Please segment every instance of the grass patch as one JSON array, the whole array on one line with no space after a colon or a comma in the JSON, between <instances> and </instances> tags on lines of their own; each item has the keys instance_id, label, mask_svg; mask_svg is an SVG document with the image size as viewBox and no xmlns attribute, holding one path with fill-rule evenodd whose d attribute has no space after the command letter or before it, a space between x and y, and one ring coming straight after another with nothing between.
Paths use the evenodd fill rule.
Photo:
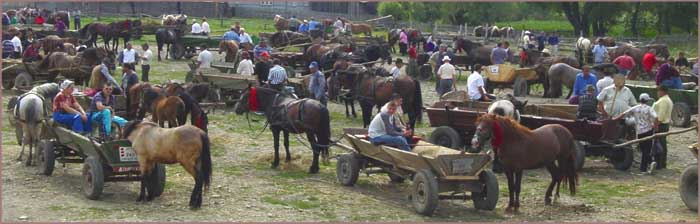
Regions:
<instances>
[{"instance_id":1,"label":"grass patch","mask_svg":"<svg viewBox=\"0 0 700 224\"><path fill-rule=\"evenodd\" d=\"M271 196L263 196L262 201L270 204L277 205L288 206L297 209L306 210L310 209L319 208L320 207L320 203L318 199L312 196L305 199L296 199L288 200L270 197Z\"/></svg>"},{"instance_id":2,"label":"grass patch","mask_svg":"<svg viewBox=\"0 0 700 224\"><path fill-rule=\"evenodd\" d=\"M588 181L585 187L579 188L578 196L588 201L598 205L608 204L619 200L619 198L628 198L639 197L643 194L640 188L644 186L638 183L627 183L605 182L594 182ZM654 192L653 188L646 188L644 195Z\"/></svg>"}]
</instances>

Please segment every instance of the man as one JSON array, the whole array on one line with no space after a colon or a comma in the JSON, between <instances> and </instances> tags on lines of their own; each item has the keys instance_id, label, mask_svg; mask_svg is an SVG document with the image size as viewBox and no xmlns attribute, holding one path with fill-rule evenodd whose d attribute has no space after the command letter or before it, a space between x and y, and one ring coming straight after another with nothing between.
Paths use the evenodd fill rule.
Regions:
<instances>
[{"instance_id":1,"label":"man","mask_svg":"<svg viewBox=\"0 0 700 224\"><path fill-rule=\"evenodd\" d=\"M7 58L14 57L14 51L15 47L12 41L10 40L2 40L2 57L3 59Z\"/></svg>"},{"instance_id":2,"label":"man","mask_svg":"<svg viewBox=\"0 0 700 224\"><path fill-rule=\"evenodd\" d=\"M400 52L402 56L405 56L407 54L408 38L408 37L404 29L402 29L399 35L399 42Z\"/></svg>"},{"instance_id":3,"label":"man","mask_svg":"<svg viewBox=\"0 0 700 224\"><path fill-rule=\"evenodd\" d=\"M684 52L679 52L678 55L678 57L675 62L675 66L680 68L681 67L692 67L685 56Z\"/></svg>"},{"instance_id":4,"label":"man","mask_svg":"<svg viewBox=\"0 0 700 224\"><path fill-rule=\"evenodd\" d=\"M119 59L120 65L124 66L127 65L131 65L135 67L137 61L136 61L139 57L135 50L130 42L126 44L126 49L123 50L119 56Z\"/></svg>"},{"instance_id":5,"label":"man","mask_svg":"<svg viewBox=\"0 0 700 224\"><path fill-rule=\"evenodd\" d=\"M252 39L248 33L246 32L244 28L241 28L239 38L240 36L240 43L242 50L244 45L250 45L250 49L251 47L251 50L254 45L254 43Z\"/></svg>"},{"instance_id":6,"label":"man","mask_svg":"<svg viewBox=\"0 0 700 224\"><path fill-rule=\"evenodd\" d=\"M78 10L73 13L74 17L74 24L75 30L80 30L81 28L81 21L80 14L81 14L80 10Z\"/></svg>"},{"instance_id":7,"label":"man","mask_svg":"<svg viewBox=\"0 0 700 224\"><path fill-rule=\"evenodd\" d=\"M63 22L61 18L56 18L56 22L54 25L55 31L56 31L58 36L61 37L63 37L67 28L65 23Z\"/></svg>"},{"instance_id":8,"label":"man","mask_svg":"<svg viewBox=\"0 0 700 224\"><path fill-rule=\"evenodd\" d=\"M340 17L337 17L337 19L334 23L333 25L334 31L334 35L337 36L341 33L344 28L344 24Z\"/></svg>"},{"instance_id":9,"label":"man","mask_svg":"<svg viewBox=\"0 0 700 224\"><path fill-rule=\"evenodd\" d=\"M595 75L590 75L590 66L584 65L582 69L582 73L577 74L576 77L573 88L573 93L569 100L569 103L576 105L578 104L578 97L587 94L585 89L587 85L596 85L597 79ZM597 95L597 89L596 92Z\"/></svg>"},{"instance_id":10,"label":"man","mask_svg":"<svg viewBox=\"0 0 700 224\"><path fill-rule=\"evenodd\" d=\"M298 27L300 23L296 16L292 16L289 22L289 30L293 32L297 32Z\"/></svg>"},{"instance_id":11,"label":"man","mask_svg":"<svg viewBox=\"0 0 700 224\"><path fill-rule=\"evenodd\" d=\"M592 50L592 52L594 55L594 62L596 65L604 63L606 55L608 54L608 52L606 48L603 44L603 43L602 39L598 39L597 44Z\"/></svg>"},{"instance_id":12,"label":"man","mask_svg":"<svg viewBox=\"0 0 700 224\"><path fill-rule=\"evenodd\" d=\"M241 27L240 22L236 21L234 24L235 32L239 34L240 34L240 30L244 27Z\"/></svg>"},{"instance_id":13,"label":"man","mask_svg":"<svg viewBox=\"0 0 700 224\"><path fill-rule=\"evenodd\" d=\"M268 79L267 79L270 69L271 66L268 60L270 56L267 52L263 52L261 55L260 60L255 60L257 61L255 65L254 72L255 75L257 76L258 80L260 86L264 86L264 83L266 83Z\"/></svg>"},{"instance_id":14,"label":"man","mask_svg":"<svg viewBox=\"0 0 700 224\"><path fill-rule=\"evenodd\" d=\"M636 65L636 64L633 58L629 55L629 51L625 51L623 55L620 56L613 60L613 64L617 65L618 69L619 69L621 74L626 75L628 75L631 71Z\"/></svg>"},{"instance_id":15,"label":"man","mask_svg":"<svg viewBox=\"0 0 700 224\"><path fill-rule=\"evenodd\" d=\"M222 40L228 41L233 40L237 42L238 42L242 41L240 40L238 32L236 30L235 26L231 26L229 31L225 32L223 36L222 35Z\"/></svg>"},{"instance_id":16,"label":"man","mask_svg":"<svg viewBox=\"0 0 700 224\"><path fill-rule=\"evenodd\" d=\"M601 91L609 86L610 86L614 85L614 81L612 77L611 78L611 74L604 72L604 77L597 82L596 84L597 90Z\"/></svg>"},{"instance_id":17,"label":"man","mask_svg":"<svg viewBox=\"0 0 700 224\"><path fill-rule=\"evenodd\" d=\"M202 20L203 21L201 25L202 33L202 35L208 36L211 32L211 30L206 18L207 17L203 17Z\"/></svg>"},{"instance_id":18,"label":"man","mask_svg":"<svg viewBox=\"0 0 700 224\"><path fill-rule=\"evenodd\" d=\"M617 73L614 77L614 85L601 90L597 97L598 103L598 110L604 118L611 118L616 116L630 108L632 106L636 105L637 103L633 94L631 90L624 86L625 82L625 76Z\"/></svg>"},{"instance_id":19,"label":"man","mask_svg":"<svg viewBox=\"0 0 700 224\"><path fill-rule=\"evenodd\" d=\"M200 35L202 34L202 30L201 25L195 20L197 19L193 19L193 23L191 27L191 34L194 35Z\"/></svg>"},{"instance_id":20,"label":"man","mask_svg":"<svg viewBox=\"0 0 700 224\"><path fill-rule=\"evenodd\" d=\"M124 118L114 115L114 103L116 99L114 95L112 95L113 88L110 83L105 83L101 91L96 94L93 98L90 105L89 110L89 116L92 121L96 121L103 126L102 133L102 137L105 141L110 140L109 138L111 135L111 125L112 121L116 122L120 127L124 127L127 122Z\"/></svg>"},{"instance_id":21,"label":"man","mask_svg":"<svg viewBox=\"0 0 700 224\"><path fill-rule=\"evenodd\" d=\"M537 47L539 52L543 51L545 47L545 43L547 39L545 32L541 32L537 37L537 41L538 45Z\"/></svg>"},{"instance_id":22,"label":"man","mask_svg":"<svg viewBox=\"0 0 700 224\"><path fill-rule=\"evenodd\" d=\"M490 99L495 99L495 96L490 95L485 91L484 86L485 86L483 78L480 73L482 72L482 65L478 64L475 64L473 73L468 77L467 84L467 88L468 94L470 99L474 101L485 101L487 102L492 100Z\"/></svg>"},{"instance_id":23,"label":"man","mask_svg":"<svg viewBox=\"0 0 700 224\"><path fill-rule=\"evenodd\" d=\"M450 63L451 60L449 56L444 56L443 63L438 70L437 75L437 79L439 83L438 90L438 96L441 96L446 93L456 88L453 79L456 73L456 68L452 65Z\"/></svg>"},{"instance_id":24,"label":"man","mask_svg":"<svg viewBox=\"0 0 700 224\"><path fill-rule=\"evenodd\" d=\"M201 51L197 58L198 64L198 68L211 68L211 63L213 60L213 55L208 50L208 48L206 44L202 44L200 48L201 48Z\"/></svg>"},{"instance_id":25,"label":"man","mask_svg":"<svg viewBox=\"0 0 700 224\"><path fill-rule=\"evenodd\" d=\"M554 56L558 56L559 55L558 46L560 41L559 40L558 33L555 32L554 34L549 36L548 39L548 44L552 46L552 53Z\"/></svg>"},{"instance_id":26,"label":"man","mask_svg":"<svg viewBox=\"0 0 700 224\"><path fill-rule=\"evenodd\" d=\"M39 50L41 46L38 41L34 40L32 43L25 51L22 58L23 60L23 62L30 62L37 61L42 59L39 53Z\"/></svg>"},{"instance_id":27,"label":"man","mask_svg":"<svg viewBox=\"0 0 700 224\"><path fill-rule=\"evenodd\" d=\"M111 64L109 58L104 58L99 66L100 66L100 72L107 82L111 83L112 85L117 87L113 90L113 94L118 95L119 95L126 91L122 91L121 87L118 87L118 84L109 71L110 69ZM91 86L95 88L98 91L100 91L102 87L102 85L100 84L95 83L94 86L91 82Z\"/></svg>"},{"instance_id":28,"label":"man","mask_svg":"<svg viewBox=\"0 0 700 224\"><path fill-rule=\"evenodd\" d=\"M598 104L595 93L597 88L592 85L586 85L586 94L579 97L579 102L577 110L577 119L585 119L593 121L597 120L598 114L596 108Z\"/></svg>"},{"instance_id":29,"label":"man","mask_svg":"<svg viewBox=\"0 0 700 224\"><path fill-rule=\"evenodd\" d=\"M409 129L403 129L397 126L397 122L394 116L397 106L394 102L390 102L387 109L388 111L377 114L371 122L368 131L370 142L374 144L387 144L398 147L400 149L406 151L410 151L411 149L405 137L407 137L411 134Z\"/></svg>"},{"instance_id":30,"label":"man","mask_svg":"<svg viewBox=\"0 0 700 224\"><path fill-rule=\"evenodd\" d=\"M508 42L502 42L504 43L499 43L496 48L493 49L491 55L491 61L493 65L503 64L507 61L508 57L508 53L506 50Z\"/></svg>"},{"instance_id":31,"label":"man","mask_svg":"<svg viewBox=\"0 0 700 224\"><path fill-rule=\"evenodd\" d=\"M655 50L650 48L648 52L644 54L643 58L642 63L644 70L650 78L652 75L652 70L656 65L658 63L656 59Z\"/></svg>"},{"instance_id":32,"label":"man","mask_svg":"<svg viewBox=\"0 0 700 224\"><path fill-rule=\"evenodd\" d=\"M679 72L675 69L673 65L674 60L671 56L664 64L660 66L658 70L655 78L656 82L656 85L664 85L672 89L683 89L682 81L680 77Z\"/></svg>"},{"instance_id":33,"label":"man","mask_svg":"<svg viewBox=\"0 0 700 224\"><path fill-rule=\"evenodd\" d=\"M8 15L6 14L8 13L2 13L2 25L5 26L9 26L10 24L10 19Z\"/></svg>"},{"instance_id":34,"label":"man","mask_svg":"<svg viewBox=\"0 0 700 224\"><path fill-rule=\"evenodd\" d=\"M278 91L283 91L285 82L287 81L287 73L285 69L281 66L280 65L280 60L278 59L274 59L272 63L273 67L270 69L269 74L267 78L269 86L269 87Z\"/></svg>"},{"instance_id":35,"label":"man","mask_svg":"<svg viewBox=\"0 0 700 224\"><path fill-rule=\"evenodd\" d=\"M673 103L668 94L668 86L662 85L657 87L657 95L660 98L651 106L657 115L658 125L658 132L662 133L664 132L668 132L669 130L671 120L671 116L673 108ZM665 136L658 139L661 144L663 149L656 159L657 164L655 168L658 169L665 169L667 162L667 154L668 150L667 145L667 140Z\"/></svg>"},{"instance_id":36,"label":"man","mask_svg":"<svg viewBox=\"0 0 700 224\"><path fill-rule=\"evenodd\" d=\"M135 66L132 64L128 64L123 66L122 67L123 75L120 86L122 90L125 90L125 92L129 92L128 91L131 87L139 82L138 77L134 69ZM127 96L127 102L128 100L128 94L126 94Z\"/></svg>"},{"instance_id":37,"label":"man","mask_svg":"<svg viewBox=\"0 0 700 224\"><path fill-rule=\"evenodd\" d=\"M297 32L304 33L308 33L309 31L309 25L308 20L303 20L303 23L299 25L298 29L297 27Z\"/></svg>"},{"instance_id":38,"label":"man","mask_svg":"<svg viewBox=\"0 0 700 224\"><path fill-rule=\"evenodd\" d=\"M417 75L418 70L417 65L417 48L416 43L411 43L409 49L408 48L409 63L407 68L406 69L406 74L410 75L412 77L416 77Z\"/></svg>"},{"instance_id":39,"label":"man","mask_svg":"<svg viewBox=\"0 0 700 224\"><path fill-rule=\"evenodd\" d=\"M21 57L21 53L23 50L21 40L21 32L18 32L11 40L12 43L14 47L13 58L20 59Z\"/></svg>"},{"instance_id":40,"label":"man","mask_svg":"<svg viewBox=\"0 0 700 224\"><path fill-rule=\"evenodd\" d=\"M309 31L316 30L317 30L321 29L320 24L316 21L315 21L313 17L311 17L309 23Z\"/></svg>"},{"instance_id":41,"label":"man","mask_svg":"<svg viewBox=\"0 0 700 224\"><path fill-rule=\"evenodd\" d=\"M327 105L327 100L325 95L326 89L326 83L325 76L318 70L318 62L314 61L310 63L309 67L311 74L309 85L309 89L312 94L312 98L321 102L324 106Z\"/></svg>"},{"instance_id":42,"label":"man","mask_svg":"<svg viewBox=\"0 0 700 224\"><path fill-rule=\"evenodd\" d=\"M241 58L243 59L239 62L236 73L241 75L248 76L252 76L254 72L254 68L252 62L249 58L250 57L248 52L245 51L241 53Z\"/></svg>"},{"instance_id":43,"label":"man","mask_svg":"<svg viewBox=\"0 0 700 224\"><path fill-rule=\"evenodd\" d=\"M525 31L523 37L522 42L523 40L523 48L527 49L531 49L535 47L533 46L531 46L530 43L530 31Z\"/></svg>"},{"instance_id":44,"label":"man","mask_svg":"<svg viewBox=\"0 0 700 224\"><path fill-rule=\"evenodd\" d=\"M152 52L149 48L149 44L145 43L141 46L144 51L144 52L142 57L140 57L142 61L141 65L142 69L142 80L143 82L147 82L149 81L150 63L150 59L152 56Z\"/></svg>"},{"instance_id":45,"label":"man","mask_svg":"<svg viewBox=\"0 0 700 224\"><path fill-rule=\"evenodd\" d=\"M72 95L74 90L74 83L69 80L64 80L60 86L60 91L53 100L53 117L54 121L70 127L72 131L76 132L83 135L87 134L91 130L90 121L84 110Z\"/></svg>"},{"instance_id":46,"label":"man","mask_svg":"<svg viewBox=\"0 0 700 224\"><path fill-rule=\"evenodd\" d=\"M39 25L43 25L45 22L45 21L44 17L40 14L38 14L35 19L34 22L35 20L35 24Z\"/></svg>"},{"instance_id":47,"label":"man","mask_svg":"<svg viewBox=\"0 0 700 224\"><path fill-rule=\"evenodd\" d=\"M395 62L395 66L391 69L390 73L394 79L396 79L400 76L401 72L402 71L400 71L404 64L401 58L397 58Z\"/></svg>"},{"instance_id":48,"label":"man","mask_svg":"<svg viewBox=\"0 0 700 224\"><path fill-rule=\"evenodd\" d=\"M268 46L267 45L265 40L260 40L260 43L254 47L254 53L256 62L258 59L259 61L261 56L264 52L268 54L268 58L272 52L271 53L271 48Z\"/></svg>"},{"instance_id":49,"label":"man","mask_svg":"<svg viewBox=\"0 0 700 224\"><path fill-rule=\"evenodd\" d=\"M654 133L654 130L658 123L657 115L651 106L647 105L647 102L652 98L646 93L642 93L639 97L640 104L622 113L615 118L616 121L626 115L630 115L635 118L637 138L642 138L650 136ZM650 139L645 141L640 142L639 145L642 154L640 168L640 172L650 172L656 167L648 167L652 161L651 154L653 140Z\"/></svg>"}]
</instances>

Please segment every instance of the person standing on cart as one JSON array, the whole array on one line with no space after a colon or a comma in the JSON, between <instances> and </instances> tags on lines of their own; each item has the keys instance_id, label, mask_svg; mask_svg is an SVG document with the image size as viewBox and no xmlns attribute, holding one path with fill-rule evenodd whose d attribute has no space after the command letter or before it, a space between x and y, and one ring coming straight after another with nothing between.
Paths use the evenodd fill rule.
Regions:
<instances>
[{"instance_id":1,"label":"person standing on cart","mask_svg":"<svg viewBox=\"0 0 700 224\"><path fill-rule=\"evenodd\" d=\"M631 90L625 86L625 81L626 77L621 74L617 74L614 78L614 85L601 90L597 97L598 103L598 111L602 114L604 118L608 118L615 117L621 113L625 111L631 107L637 104L637 103Z\"/></svg>"},{"instance_id":2,"label":"person standing on cart","mask_svg":"<svg viewBox=\"0 0 700 224\"><path fill-rule=\"evenodd\" d=\"M91 130L90 124L90 120L83 109L73 95L74 87L74 82L69 80L64 80L60 86L60 91L53 100L53 117L54 121L70 127L73 132L85 135Z\"/></svg>"},{"instance_id":3,"label":"person standing on cart","mask_svg":"<svg viewBox=\"0 0 700 224\"><path fill-rule=\"evenodd\" d=\"M668 87L664 85L657 86L657 95L659 98L653 105L652 107L658 116L658 132L668 132L670 127L671 117L671 113L673 109L673 103L668 94ZM665 169L667 162L667 154L668 150L666 136L658 138L662 146L662 151L659 155L658 159L656 159L657 163L656 169Z\"/></svg>"},{"instance_id":4,"label":"person standing on cart","mask_svg":"<svg viewBox=\"0 0 700 224\"><path fill-rule=\"evenodd\" d=\"M124 118L114 115L114 104L116 97L112 93L114 88L110 82L106 82L103 87L101 91L96 94L91 102L89 109L89 116L93 121L97 121L103 127L101 134L103 134L102 139L106 141L109 140L109 136L111 136L111 125L112 121L116 122L120 127L124 127L127 122Z\"/></svg>"},{"instance_id":5,"label":"person standing on cart","mask_svg":"<svg viewBox=\"0 0 700 224\"><path fill-rule=\"evenodd\" d=\"M640 104L629 109L614 118L616 120L622 118L626 115L630 115L633 117L636 124L636 128L637 138L642 138L653 135L658 123L657 115L653 108L647 104L651 99L647 93L642 93L639 97ZM652 147L653 139L640 142L639 144L642 154L640 168L640 172L650 172L656 167L648 167L652 161ZM658 155L655 154L655 160L659 161Z\"/></svg>"}]
</instances>

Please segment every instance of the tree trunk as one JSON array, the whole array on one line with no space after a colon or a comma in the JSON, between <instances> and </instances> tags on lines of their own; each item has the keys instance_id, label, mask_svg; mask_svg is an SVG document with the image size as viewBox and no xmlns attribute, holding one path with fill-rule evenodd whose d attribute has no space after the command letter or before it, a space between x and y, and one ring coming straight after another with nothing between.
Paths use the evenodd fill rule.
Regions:
<instances>
[{"instance_id":1,"label":"tree trunk","mask_svg":"<svg viewBox=\"0 0 700 224\"><path fill-rule=\"evenodd\" d=\"M639 26L638 28L639 18L639 14L640 10L641 2L636 2L638 3L635 3L634 9L631 20L631 30L634 37L639 37L640 33Z\"/></svg>"}]
</instances>

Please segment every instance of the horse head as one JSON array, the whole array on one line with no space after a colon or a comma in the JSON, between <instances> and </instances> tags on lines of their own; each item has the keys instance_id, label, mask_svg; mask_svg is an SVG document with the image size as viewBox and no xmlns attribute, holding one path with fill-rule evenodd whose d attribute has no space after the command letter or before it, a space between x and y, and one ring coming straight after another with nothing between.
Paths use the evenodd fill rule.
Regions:
<instances>
[{"instance_id":1,"label":"horse head","mask_svg":"<svg viewBox=\"0 0 700 224\"><path fill-rule=\"evenodd\" d=\"M471 139L472 148L480 151L485 143L486 142L493 139L495 135L499 135L502 139L502 129L498 123L498 115L492 114L485 114L477 119L477 127L473 136L472 141ZM498 146L492 146L495 148ZM493 133L498 132L500 133Z\"/></svg>"},{"instance_id":2,"label":"horse head","mask_svg":"<svg viewBox=\"0 0 700 224\"><path fill-rule=\"evenodd\" d=\"M245 90L244 90L239 98L234 107L234 112L239 115L250 111L251 107L251 103L257 105L257 99L253 101L256 103L250 102L250 96L253 91L252 95L257 95L257 90L250 82L248 86Z\"/></svg>"}]
</instances>

